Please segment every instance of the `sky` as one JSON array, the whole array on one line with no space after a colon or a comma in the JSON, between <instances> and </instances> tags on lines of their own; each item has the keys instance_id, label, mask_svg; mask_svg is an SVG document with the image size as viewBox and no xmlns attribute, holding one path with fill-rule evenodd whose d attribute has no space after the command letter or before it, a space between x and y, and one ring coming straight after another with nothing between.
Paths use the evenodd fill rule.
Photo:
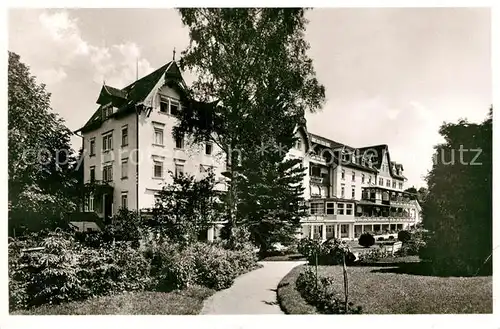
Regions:
<instances>
[{"instance_id":1,"label":"sky","mask_svg":"<svg viewBox=\"0 0 500 329\"><path fill-rule=\"evenodd\" d=\"M433 146L443 141L437 131L443 122L455 122L463 117L472 122L480 122L485 118L492 102L491 71L491 22L489 8L399 8L317 8L307 13L308 23L305 38L310 44L308 55L312 58L318 79L326 87L326 101L322 109L316 113L306 115L308 131L354 147L387 144L393 161L403 164L408 186L425 187L425 176L432 165ZM52 109L64 118L69 129L75 130L83 126L97 108L96 101L103 82L113 87L122 88L171 60L176 49L176 60L189 43L188 29L182 26L180 17L174 9L149 9L10 9L8 15L9 50L17 53L40 83L44 83L51 94ZM187 71L183 76L189 85L196 77ZM72 142L75 149L81 147L81 139L75 136Z\"/></svg>"}]
</instances>

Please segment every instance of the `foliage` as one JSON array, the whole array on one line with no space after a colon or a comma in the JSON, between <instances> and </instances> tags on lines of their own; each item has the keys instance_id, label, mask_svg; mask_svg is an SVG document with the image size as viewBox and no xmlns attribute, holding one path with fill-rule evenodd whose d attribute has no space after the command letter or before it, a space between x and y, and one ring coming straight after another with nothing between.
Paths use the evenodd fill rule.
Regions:
<instances>
[{"instance_id":1,"label":"foliage","mask_svg":"<svg viewBox=\"0 0 500 329\"><path fill-rule=\"evenodd\" d=\"M358 241L359 245L360 245L367 248L372 246L375 244L375 240L373 236L369 233L364 233L362 234L361 234Z\"/></svg>"},{"instance_id":2,"label":"foliage","mask_svg":"<svg viewBox=\"0 0 500 329\"><path fill-rule=\"evenodd\" d=\"M151 253L152 257L152 262L153 276L157 277L157 284L159 289L164 290L182 289L197 284L218 290L228 288L237 276L251 270L257 266L256 258L251 248L242 248L239 250L229 250L215 244L196 243L184 247L180 245L168 244L162 245Z\"/></svg>"},{"instance_id":3,"label":"foliage","mask_svg":"<svg viewBox=\"0 0 500 329\"><path fill-rule=\"evenodd\" d=\"M9 51L8 70L8 177L9 227L11 235L15 229L16 236L26 231L35 231L45 228L54 229L65 224L63 214L73 211L80 200L78 187L82 178L78 175L76 159L70 144L72 133L64 124L63 120L50 109L50 95L45 89L45 84L38 84L35 77L31 75L29 69L20 59L19 55Z\"/></svg>"},{"instance_id":4,"label":"foliage","mask_svg":"<svg viewBox=\"0 0 500 329\"><path fill-rule=\"evenodd\" d=\"M447 123L442 125L439 132L444 138L445 142L436 146L436 153L432 169L427 176L428 195L423 207L423 227L433 233L421 255L425 259L432 261L433 268L437 273L462 274L468 275L475 274L480 270L486 273L491 273L492 269L491 254L493 249L492 244L492 109L488 117L482 124L473 124L461 119L458 123Z\"/></svg>"},{"instance_id":5,"label":"foliage","mask_svg":"<svg viewBox=\"0 0 500 329\"><path fill-rule=\"evenodd\" d=\"M316 274L311 267L307 267L304 271L300 273L296 281L296 287L306 301L317 308L320 313L326 314L361 314L362 310L361 306L356 306L351 302L348 303L347 312L345 310L345 303L341 295L336 290L334 280L332 277L321 277L318 281L316 278Z\"/></svg>"},{"instance_id":6,"label":"foliage","mask_svg":"<svg viewBox=\"0 0 500 329\"><path fill-rule=\"evenodd\" d=\"M65 233L52 233L45 237L37 247L43 246L43 250L29 251L21 251L28 246L33 247L33 242L19 241L13 241L9 246L9 285L10 309L26 308L44 304L55 304L118 292L143 290L151 286L149 262L142 253L132 248L127 243L118 243L114 245L103 245L99 248L89 248L76 242L72 236Z\"/></svg>"},{"instance_id":7,"label":"foliage","mask_svg":"<svg viewBox=\"0 0 500 329\"><path fill-rule=\"evenodd\" d=\"M87 294L78 277L78 269L77 256L74 250L74 242L70 237L60 234L55 234L45 238L42 244L43 250L30 252L22 252L22 244L11 244L9 252L9 276L11 279L9 282L11 309L29 307L44 304L57 304L63 302L85 298Z\"/></svg>"},{"instance_id":8,"label":"foliage","mask_svg":"<svg viewBox=\"0 0 500 329\"><path fill-rule=\"evenodd\" d=\"M310 47L304 39L304 33L307 22L304 9L248 8L184 8L179 10L184 25L188 27L191 41L190 45L183 53L181 67L196 70L198 77L188 94L205 102L213 102L208 106L190 106L179 116L180 122L174 134L188 134L197 142L215 141L227 156L228 164L227 180L228 191L224 198L227 208L230 232L238 225L249 228L252 240L264 252L276 242L286 243L296 233L300 220L305 214L302 202L302 178L305 173L298 160L284 158L295 142L295 129L304 123L304 112L318 110L325 99L324 87L317 81L312 63L305 51Z\"/></svg>"},{"instance_id":9,"label":"foliage","mask_svg":"<svg viewBox=\"0 0 500 329\"><path fill-rule=\"evenodd\" d=\"M320 265L335 265L342 264L344 259L344 255L346 255L346 264L352 264L356 258L349 249L345 241L335 238L330 239L322 243L317 240L306 238L304 238L299 241L298 248L299 252L306 257L310 265L316 264L316 262Z\"/></svg>"},{"instance_id":10,"label":"foliage","mask_svg":"<svg viewBox=\"0 0 500 329\"><path fill-rule=\"evenodd\" d=\"M137 211L131 211L124 208L120 208L117 214L113 216L112 223L106 226L105 231L110 237L116 241L131 242L132 247L137 248L139 247L140 241L142 238L142 234L141 230L144 226L141 220Z\"/></svg>"},{"instance_id":11,"label":"foliage","mask_svg":"<svg viewBox=\"0 0 500 329\"><path fill-rule=\"evenodd\" d=\"M410 232L410 239L406 240L403 244L401 248L397 253L400 256L415 256L419 255L421 250L427 245L425 241L426 237L425 231L419 229Z\"/></svg>"},{"instance_id":12,"label":"foliage","mask_svg":"<svg viewBox=\"0 0 500 329\"><path fill-rule=\"evenodd\" d=\"M374 248L370 250L365 252L361 252L358 256L357 264L368 264L376 262L382 259L393 257L393 253L385 248L381 247L382 248Z\"/></svg>"},{"instance_id":13,"label":"foliage","mask_svg":"<svg viewBox=\"0 0 500 329\"><path fill-rule=\"evenodd\" d=\"M159 192L157 202L152 212L152 216L146 223L154 232L168 237L172 241L187 244L191 243L197 240L199 232L208 228L208 224L220 219L221 213L221 206L216 189L214 190L215 181L213 172L209 172L208 175L200 180L196 180L194 176L184 175L180 175L176 177L172 175L173 182L165 187Z\"/></svg>"}]
</instances>

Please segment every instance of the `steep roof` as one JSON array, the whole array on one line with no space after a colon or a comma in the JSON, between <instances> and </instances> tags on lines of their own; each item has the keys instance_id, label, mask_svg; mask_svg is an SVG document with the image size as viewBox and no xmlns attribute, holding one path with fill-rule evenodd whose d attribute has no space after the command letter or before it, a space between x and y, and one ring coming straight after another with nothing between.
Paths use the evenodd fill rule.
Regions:
<instances>
[{"instance_id":1,"label":"steep roof","mask_svg":"<svg viewBox=\"0 0 500 329\"><path fill-rule=\"evenodd\" d=\"M123 115L132 111L135 105L141 102L146 98L157 83L165 75L166 79L177 80L184 85L180 70L175 62L171 61L149 74L134 82L122 89L115 88L104 84L101 90L98 98L96 102L100 105L84 126L76 131L86 131L97 128L102 124L102 120L101 111L103 107L110 103L119 109L112 116Z\"/></svg>"}]
</instances>

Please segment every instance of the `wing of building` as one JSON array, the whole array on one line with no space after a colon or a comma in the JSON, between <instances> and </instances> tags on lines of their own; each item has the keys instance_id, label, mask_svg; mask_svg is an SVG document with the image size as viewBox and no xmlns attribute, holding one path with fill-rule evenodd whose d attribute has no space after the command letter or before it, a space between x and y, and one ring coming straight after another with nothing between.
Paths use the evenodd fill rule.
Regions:
<instances>
[{"instance_id":1,"label":"wing of building","mask_svg":"<svg viewBox=\"0 0 500 329\"><path fill-rule=\"evenodd\" d=\"M223 191L225 187L221 173L225 170L225 155L217 145L209 142L195 145L185 138L173 138L172 129L178 122L175 114L186 106L185 102L194 102L186 96L184 80L176 63L172 61L148 75L121 89L104 84L97 98L97 109L82 128L77 131L83 136L84 182L100 182L107 187L98 194L90 193L85 200L84 211L95 213L106 222L122 207L135 210L152 208L155 203L155 196L164 184L171 182L170 172L176 175L185 172L200 178L212 169L220 183L217 188ZM355 148L308 132L303 125L296 132L299 142L289 152L288 156L301 158L303 166L308 168L304 183L306 190L305 196L310 208L310 216L302 222L301 236L323 239L334 237L353 239L363 231L382 232L396 231L416 224L419 218L420 207L404 190L405 179L402 165L392 161L387 144ZM208 239L215 238L222 224L218 223L208 233ZM200 107L204 103L195 102Z\"/></svg>"},{"instance_id":2,"label":"wing of building","mask_svg":"<svg viewBox=\"0 0 500 329\"><path fill-rule=\"evenodd\" d=\"M208 142L203 145L191 145L191 141L185 138L174 138L172 129L178 122L175 114L186 106L186 102L196 103L201 106L201 103L189 100L185 93L185 84L177 64L173 61L122 89L106 85L103 86L97 98L97 109L83 127L76 132L82 134L84 162L84 183L92 182L105 186L99 194L89 193L85 200L84 211L97 213L106 223L122 207L130 209L147 209L154 206L156 193L172 180L170 173L177 175L184 172L192 174L200 178L212 169L218 178L223 177L219 174L225 169L225 156L215 144ZM225 186L222 182L215 187L222 190Z\"/></svg>"}]
</instances>

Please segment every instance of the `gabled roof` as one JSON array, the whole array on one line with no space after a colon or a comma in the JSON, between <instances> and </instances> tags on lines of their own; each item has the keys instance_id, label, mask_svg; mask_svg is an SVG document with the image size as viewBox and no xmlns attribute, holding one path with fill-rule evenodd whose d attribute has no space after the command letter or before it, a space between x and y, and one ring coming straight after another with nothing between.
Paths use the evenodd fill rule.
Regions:
<instances>
[{"instance_id":1,"label":"gabled roof","mask_svg":"<svg viewBox=\"0 0 500 329\"><path fill-rule=\"evenodd\" d=\"M144 101L154 87L163 76L170 80L178 80L181 86L185 84L176 62L171 61L149 74L134 82L122 89L115 88L104 84L100 92L97 102L100 106L94 113L84 126L76 131L86 131L97 128L101 125L102 121L101 111L104 106L110 103L119 109L112 115L115 116L130 113L138 103Z\"/></svg>"}]
</instances>

